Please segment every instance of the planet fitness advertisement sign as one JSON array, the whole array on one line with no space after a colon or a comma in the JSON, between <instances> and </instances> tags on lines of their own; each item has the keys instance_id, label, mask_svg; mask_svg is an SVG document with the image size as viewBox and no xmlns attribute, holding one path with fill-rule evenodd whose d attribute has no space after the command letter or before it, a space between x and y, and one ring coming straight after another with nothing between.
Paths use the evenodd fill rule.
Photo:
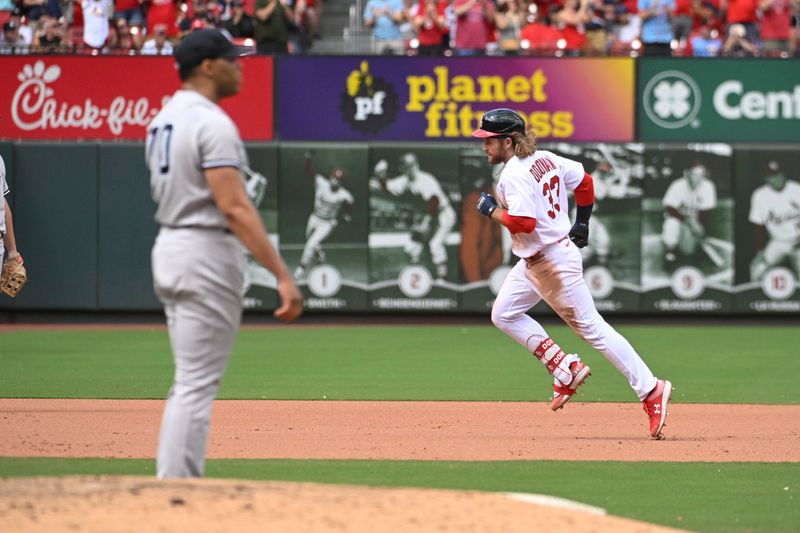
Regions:
<instances>
[{"instance_id":1,"label":"planet fitness advertisement sign","mask_svg":"<svg viewBox=\"0 0 800 533\"><path fill-rule=\"evenodd\" d=\"M286 57L278 63L278 136L284 140L320 140L453 141L469 139L484 112L500 106L518 110L541 140L631 142L634 132L634 62L628 58L599 59L455 58L371 57Z\"/></svg>"}]
</instances>

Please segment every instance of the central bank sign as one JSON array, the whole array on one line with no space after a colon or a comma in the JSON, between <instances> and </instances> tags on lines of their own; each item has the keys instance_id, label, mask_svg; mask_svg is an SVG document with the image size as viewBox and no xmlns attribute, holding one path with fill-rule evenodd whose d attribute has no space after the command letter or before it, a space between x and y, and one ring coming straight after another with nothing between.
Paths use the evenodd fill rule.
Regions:
<instances>
[{"instance_id":1,"label":"central bank sign","mask_svg":"<svg viewBox=\"0 0 800 533\"><path fill-rule=\"evenodd\" d=\"M645 141L709 141L800 142L800 65L797 61L716 59L712 62L706 59L645 59L638 64L638 103L639 137Z\"/></svg>"}]
</instances>

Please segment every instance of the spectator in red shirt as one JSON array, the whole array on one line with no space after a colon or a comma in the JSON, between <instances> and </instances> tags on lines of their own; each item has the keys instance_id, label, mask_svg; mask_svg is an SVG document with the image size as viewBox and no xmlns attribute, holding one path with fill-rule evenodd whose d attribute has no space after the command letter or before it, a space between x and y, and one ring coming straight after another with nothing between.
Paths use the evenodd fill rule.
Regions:
<instances>
[{"instance_id":1,"label":"spectator in red shirt","mask_svg":"<svg viewBox=\"0 0 800 533\"><path fill-rule=\"evenodd\" d=\"M115 9L113 18L117 20L121 19L125 20L128 25L132 26L143 27L145 22L144 17L144 12L142 8L142 0L114 0Z\"/></svg>"},{"instance_id":2,"label":"spectator in red shirt","mask_svg":"<svg viewBox=\"0 0 800 533\"><path fill-rule=\"evenodd\" d=\"M424 56L439 55L444 52L448 33L445 17L445 10L448 1L430 0L421 0L410 8L410 13L412 27L416 33L418 41L418 54Z\"/></svg>"},{"instance_id":3,"label":"spectator in red shirt","mask_svg":"<svg viewBox=\"0 0 800 533\"><path fill-rule=\"evenodd\" d=\"M483 54L486 50L487 44L494 41L494 17L495 9L492 0L455 0L454 11L456 18L455 53L462 56Z\"/></svg>"},{"instance_id":4,"label":"spectator in red shirt","mask_svg":"<svg viewBox=\"0 0 800 533\"><path fill-rule=\"evenodd\" d=\"M726 12L726 22L729 36L730 34L730 27L734 24L741 24L745 29L746 33L743 39L752 44L757 44L759 37L757 23L758 11L758 0L721 0L720 5L721 9Z\"/></svg>"},{"instance_id":5,"label":"spectator in red shirt","mask_svg":"<svg viewBox=\"0 0 800 533\"><path fill-rule=\"evenodd\" d=\"M791 21L790 4L789 0L760 0L758 7L761 13L761 20L759 26L759 32L761 40L761 49L769 56L779 56L789 50L789 41L791 30Z\"/></svg>"},{"instance_id":6,"label":"spectator in red shirt","mask_svg":"<svg viewBox=\"0 0 800 533\"><path fill-rule=\"evenodd\" d=\"M561 32L551 24L547 11L541 10L535 4L531 4L529 8L528 24L523 27L520 33L521 44L523 48L527 48L528 52L533 55L552 55L558 48L558 42L562 37Z\"/></svg>"},{"instance_id":7,"label":"spectator in red shirt","mask_svg":"<svg viewBox=\"0 0 800 533\"><path fill-rule=\"evenodd\" d=\"M700 30L703 26L707 26L712 30L716 29L719 34L725 33L724 15L721 11L719 5L719 0L694 0L694 19L693 26L694 30Z\"/></svg>"},{"instance_id":8,"label":"spectator in red shirt","mask_svg":"<svg viewBox=\"0 0 800 533\"><path fill-rule=\"evenodd\" d=\"M578 55L586 43L585 26L589 19L588 9L589 5L589 0L566 0L562 8L552 15L552 20L561 31L565 42L565 50L571 55Z\"/></svg>"},{"instance_id":9,"label":"spectator in red shirt","mask_svg":"<svg viewBox=\"0 0 800 533\"><path fill-rule=\"evenodd\" d=\"M195 0L193 4L193 9L191 14L183 18L178 24L179 31L182 38L193 30L215 26L213 15L206 0Z\"/></svg>"},{"instance_id":10,"label":"spectator in red shirt","mask_svg":"<svg viewBox=\"0 0 800 533\"><path fill-rule=\"evenodd\" d=\"M153 33L156 25L163 24L166 28L168 38L174 38L179 34L178 19L177 0L149 0L150 4L147 10L147 22L148 34Z\"/></svg>"}]
</instances>

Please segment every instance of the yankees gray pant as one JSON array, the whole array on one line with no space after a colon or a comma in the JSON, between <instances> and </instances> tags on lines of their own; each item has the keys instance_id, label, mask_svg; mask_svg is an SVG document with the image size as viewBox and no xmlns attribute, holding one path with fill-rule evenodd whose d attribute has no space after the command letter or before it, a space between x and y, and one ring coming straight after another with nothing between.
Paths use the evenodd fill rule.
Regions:
<instances>
[{"instance_id":1,"label":"yankees gray pant","mask_svg":"<svg viewBox=\"0 0 800 533\"><path fill-rule=\"evenodd\" d=\"M175 366L174 380L164 410L158 446L157 473L158 478L193 477L202 476L204 472L211 408L229 359L241 320L244 258L240 244L234 236L218 230L180 229L161 228L152 251L152 269L156 294L164 305Z\"/></svg>"}]
</instances>

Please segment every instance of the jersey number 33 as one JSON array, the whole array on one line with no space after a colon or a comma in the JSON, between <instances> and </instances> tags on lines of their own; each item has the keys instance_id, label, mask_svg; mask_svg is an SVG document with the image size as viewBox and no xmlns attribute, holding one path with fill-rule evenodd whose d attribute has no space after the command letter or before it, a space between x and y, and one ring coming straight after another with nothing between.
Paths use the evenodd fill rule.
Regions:
<instances>
[{"instance_id":1,"label":"jersey number 33","mask_svg":"<svg viewBox=\"0 0 800 533\"><path fill-rule=\"evenodd\" d=\"M559 198L561 184L559 176L555 175L548 180L544 180L542 187L542 192L544 196L549 204L549 208L546 212L551 219L555 219L557 215L561 210Z\"/></svg>"}]
</instances>

